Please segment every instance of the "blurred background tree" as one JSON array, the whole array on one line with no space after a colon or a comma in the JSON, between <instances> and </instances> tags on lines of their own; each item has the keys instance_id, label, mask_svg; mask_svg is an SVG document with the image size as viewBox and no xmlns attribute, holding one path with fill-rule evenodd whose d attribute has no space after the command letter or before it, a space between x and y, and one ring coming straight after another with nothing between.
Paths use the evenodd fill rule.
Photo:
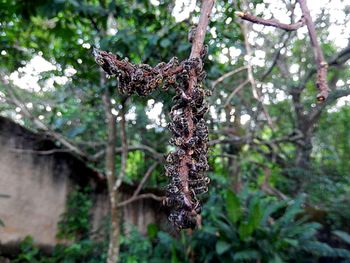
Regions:
<instances>
[{"instance_id":1,"label":"blurred background tree","mask_svg":"<svg viewBox=\"0 0 350 263\"><path fill-rule=\"evenodd\" d=\"M312 0L309 4L321 46L329 66L328 80L331 90L330 96L324 104L317 104L315 100L316 89L314 80L315 66L312 52L305 28L291 32L247 23L234 16L234 11L243 10L268 18L273 17L288 23L294 22L302 14L294 1L249 1L249 5L240 1L216 1L206 40L209 45L209 54L205 67L208 75L204 86L213 92L209 100L211 106L207 118L210 129L210 176L213 182L204 207L202 228L189 235L182 233L175 238L150 225L148 237L141 237L136 232L127 237L122 237L120 261L125 262L170 262L224 262L242 261L267 262L340 262L341 258L349 258L349 236L344 232L350 232L349 178L350 132L348 128L350 83L349 4L344 1L322 1L316 6ZM146 185L161 188L167 184L161 164L164 153L168 152L169 133L166 128L174 91L165 92L155 91L148 98L133 97L126 101L115 89L116 79L103 80L91 54L92 45L130 59L134 63L146 63L153 65L176 56L181 60L187 58L191 47L187 40L188 29L198 20L200 1L147 1L91 0L17 1L5 0L0 3L1 26L0 50L1 54L0 113L31 129L48 133L63 147L69 150L103 175L106 171L106 143L108 136L103 98L108 90L111 110L116 122L116 152L113 160L116 176L124 173L123 181L137 185L150 167L155 166ZM79 262L79 253L90 251L84 240L76 243L73 250L59 250L51 262ZM127 161L123 166L121 126L124 118L128 146ZM87 257L85 262L102 262L103 257ZM248 74L249 66L255 82L254 87ZM34 259L48 263L35 252ZM57 256L67 255L66 261Z\"/></svg>"}]
</instances>

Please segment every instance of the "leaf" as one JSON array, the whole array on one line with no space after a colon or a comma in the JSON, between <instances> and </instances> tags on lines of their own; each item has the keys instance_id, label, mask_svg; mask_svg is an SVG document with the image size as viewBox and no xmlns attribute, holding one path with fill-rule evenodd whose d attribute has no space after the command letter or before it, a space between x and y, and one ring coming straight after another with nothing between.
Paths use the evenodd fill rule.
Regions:
<instances>
[{"instance_id":1,"label":"leaf","mask_svg":"<svg viewBox=\"0 0 350 263\"><path fill-rule=\"evenodd\" d=\"M228 251L231 247L231 244L228 243L224 241L218 241L216 244L216 253L219 255L221 255Z\"/></svg>"},{"instance_id":2,"label":"leaf","mask_svg":"<svg viewBox=\"0 0 350 263\"><path fill-rule=\"evenodd\" d=\"M281 201L283 202L274 202L270 204L264 209L265 211L263 215L260 223L263 225L265 225L266 224L268 219L273 213L277 212L277 211L285 206L286 206L286 201Z\"/></svg>"},{"instance_id":3,"label":"leaf","mask_svg":"<svg viewBox=\"0 0 350 263\"><path fill-rule=\"evenodd\" d=\"M269 263L283 263L284 262L280 257L280 256L276 254L276 256L275 254L272 260L269 260Z\"/></svg>"},{"instance_id":4,"label":"leaf","mask_svg":"<svg viewBox=\"0 0 350 263\"><path fill-rule=\"evenodd\" d=\"M81 134L86 130L86 126L78 126L80 127L71 128L73 129L69 130L67 135L69 138L73 138L80 134Z\"/></svg>"},{"instance_id":5,"label":"leaf","mask_svg":"<svg viewBox=\"0 0 350 263\"><path fill-rule=\"evenodd\" d=\"M350 235L347 233L343 231L335 230L337 231L333 231L333 234L340 238L343 241L350 245Z\"/></svg>"},{"instance_id":6,"label":"leaf","mask_svg":"<svg viewBox=\"0 0 350 263\"><path fill-rule=\"evenodd\" d=\"M165 48L170 46L171 45L171 41L168 39L166 38L162 40L161 41L160 43L161 47Z\"/></svg>"},{"instance_id":7,"label":"leaf","mask_svg":"<svg viewBox=\"0 0 350 263\"><path fill-rule=\"evenodd\" d=\"M0 227L5 227L5 226L4 222L0 219Z\"/></svg>"},{"instance_id":8,"label":"leaf","mask_svg":"<svg viewBox=\"0 0 350 263\"><path fill-rule=\"evenodd\" d=\"M152 239L156 237L158 232L158 226L155 224L148 224L147 228L147 232L148 236Z\"/></svg>"},{"instance_id":9,"label":"leaf","mask_svg":"<svg viewBox=\"0 0 350 263\"><path fill-rule=\"evenodd\" d=\"M283 240L285 241L285 242L290 245L294 247L297 247L299 243L298 240L287 238Z\"/></svg>"},{"instance_id":10,"label":"leaf","mask_svg":"<svg viewBox=\"0 0 350 263\"><path fill-rule=\"evenodd\" d=\"M287 207L286 211L281 218L278 219L278 223L285 224L287 224L294 220L295 216L301 212L302 212L301 205L303 200L301 199L303 198L299 198L297 199L292 201L293 203L289 206Z\"/></svg>"},{"instance_id":11,"label":"leaf","mask_svg":"<svg viewBox=\"0 0 350 263\"><path fill-rule=\"evenodd\" d=\"M234 254L234 260L237 261L248 260L259 259L260 257L260 255L258 251L250 249L246 249L248 250L241 251Z\"/></svg>"},{"instance_id":12,"label":"leaf","mask_svg":"<svg viewBox=\"0 0 350 263\"><path fill-rule=\"evenodd\" d=\"M173 245L171 251L171 263L178 263L180 262L177 256L175 245Z\"/></svg>"},{"instance_id":13,"label":"leaf","mask_svg":"<svg viewBox=\"0 0 350 263\"><path fill-rule=\"evenodd\" d=\"M331 257L337 257L350 258L350 251L343 249L339 249L330 247L328 244L317 241L307 241L303 243L302 242L301 246L304 250L314 255L320 256Z\"/></svg>"},{"instance_id":14,"label":"leaf","mask_svg":"<svg viewBox=\"0 0 350 263\"><path fill-rule=\"evenodd\" d=\"M238 230L240 239L243 240L245 240L249 238L250 236L251 238L252 231L253 233L252 226L247 222L242 222L240 225Z\"/></svg>"},{"instance_id":15,"label":"leaf","mask_svg":"<svg viewBox=\"0 0 350 263\"><path fill-rule=\"evenodd\" d=\"M249 212L248 223L251 229L250 231L252 232L259 226L259 222L260 222L262 218L261 203L260 199L256 198L254 198L251 202L251 204L249 208Z\"/></svg>"},{"instance_id":16,"label":"leaf","mask_svg":"<svg viewBox=\"0 0 350 263\"><path fill-rule=\"evenodd\" d=\"M228 216L232 223L236 223L241 217L242 216L242 212L239 197L238 199L237 195L230 190L228 190L226 194L226 205Z\"/></svg>"}]
</instances>

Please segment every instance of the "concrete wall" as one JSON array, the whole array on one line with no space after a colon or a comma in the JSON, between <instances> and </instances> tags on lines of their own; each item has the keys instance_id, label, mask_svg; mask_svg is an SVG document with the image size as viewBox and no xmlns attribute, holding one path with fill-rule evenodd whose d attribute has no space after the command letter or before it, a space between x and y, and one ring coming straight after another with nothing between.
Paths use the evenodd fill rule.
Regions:
<instances>
[{"instance_id":1,"label":"concrete wall","mask_svg":"<svg viewBox=\"0 0 350 263\"><path fill-rule=\"evenodd\" d=\"M9 198L0 198L0 218L4 222L5 227L0 228L0 239L2 243L15 242L22 239L24 235L32 235L38 243L48 244L52 244L56 242L55 235L60 214L64 211L66 198L69 186L69 179L64 175L68 168L63 164L61 168L62 176L56 177L53 175L54 162L53 158L48 157L44 158L36 158L30 154L16 154L6 150L14 145L12 140L7 143L3 144L0 150L0 193L9 195Z\"/></svg>"},{"instance_id":2,"label":"concrete wall","mask_svg":"<svg viewBox=\"0 0 350 263\"><path fill-rule=\"evenodd\" d=\"M45 151L55 149L54 143L44 136L33 133L7 119L0 117L0 195L8 195L8 198L0 198L0 218L4 223L6 227L0 227L0 247L12 244L18 244L26 235L31 235L37 244L45 246L52 246L60 241L56 239L57 225L61 214L65 211L67 196L76 185L84 186L90 184L94 189L94 205L91 211L93 230L99 229L109 211L109 205L105 181L97 180L95 172L86 167L83 162L68 153L58 152L51 154L41 154ZM141 200L128 205L123 208L123 218L127 231L131 225L136 225L141 232L146 233L148 224L166 220L158 202L150 200ZM123 186L121 190L123 194L122 200L128 198L133 192L134 188Z\"/></svg>"},{"instance_id":3,"label":"concrete wall","mask_svg":"<svg viewBox=\"0 0 350 263\"><path fill-rule=\"evenodd\" d=\"M55 235L57 228L57 223L61 214L64 213L67 194L72 185L68 163L63 161L58 161L58 158L53 155L38 155L35 151L41 148L53 147L54 145L47 139L30 132L15 124L1 117L0 122L0 194L9 196L6 198L0 198L0 218L4 223L6 227L0 227L0 242L3 244L15 243L21 240L27 235L33 236L38 244L52 245L57 242Z\"/></svg>"}]
</instances>

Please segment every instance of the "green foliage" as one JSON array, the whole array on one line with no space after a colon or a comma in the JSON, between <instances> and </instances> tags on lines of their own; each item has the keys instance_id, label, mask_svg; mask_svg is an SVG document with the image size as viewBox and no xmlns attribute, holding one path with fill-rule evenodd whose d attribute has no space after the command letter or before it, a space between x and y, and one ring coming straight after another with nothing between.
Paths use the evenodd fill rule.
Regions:
<instances>
[{"instance_id":1,"label":"green foliage","mask_svg":"<svg viewBox=\"0 0 350 263\"><path fill-rule=\"evenodd\" d=\"M26 237L20 244L21 251L14 260L14 262L23 263L27 262L30 263L96 263L105 262L106 256L106 241L99 241L91 240L89 236L89 232L91 229L89 218L89 213L92 206L91 191L88 187L83 189L79 188L74 189L68 196L66 212L62 214L61 219L58 224L58 230L57 237L67 240L69 240L68 244L59 244L55 246L51 255L42 254L44 253L35 245L32 237Z\"/></svg>"},{"instance_id":2,"label":"green foliage","mask_svg":"<svg viewBox=\"0 0 350 263\"><path fill-rule=\"evenodd\" d=\"M203 216L204 227L197 230L191 235L180 234L175 238L166 233L159 231L153 226L149 226L151 235L146 238L134 230L125 237L122 242L121 262L244 262L258 261L263 262L315 262L317 258L332 259L350 259L350 252L345 249L332 247L325 243L320 242L317 238L317 233L322 228L320 224L307 221L304 215L305 211L301 208L304 198L299 198L295 201L278 201L274 198L262 194L258 192L254 193L244 192L238 196L229 190L221 193L222 198L217 196L211 197L204 209ZM337 231L333 233L345 240L349 239L348 234ZM233 217L235 213L239 214Z\"/></svg>"},{"instance_id":3,"label":"green foliage","mask_svg":"<svg viewBox=\"0 0 350 263\"><path fill-rule=\"evenodd\" d=\"M106 255L102 252L105 251L105 244L100 242L96 242L89 240L82 240L78 242L67 245L57 245L54 249L51 255L46 255L35 245L32 237L28 236L21 242L20 247L20 253L10 262L19 263L100 263L105 262Z\"/></svg>"},{"instance_id":4,"label":"green foliage","mask_svg":"<svg viewBox=\"0 0 350 263\"><path fill-rule=\"evenodd\" d=\"M207 116L212 140L238 139L232 143L217 144L210 149L210 177L212 181L209 200L205 200L203 227L191 236L180 235L177 239L159 230L160 226L152 225L147 227L148 238L133 232L122 239L122 262L193 262L193 258L199 262L254 262L258 259L262 262L316 261L320 256L345 257L347 252L334 249L316 239L316 233L324 234L340 228L343 232L333 232L337 238L347 244L350 216L349 196L350 144L350 106L334 107L334 103L325 108L313 131L312 152L307 169L295 166L299 147L305 142L283 140L302 128L301 121L321 105L314 105L316 90L314 76L306 83L299 105L294 105L290 95L301 85L304 78L314 66L314 57L306 36L292 34L270 75L262 79L267 66L273 64L277 44L281 43L282 32L275 30L263 36L264 32L254 31L250 40L260 39L252 47L252 51L263 51L266 67L254 67L254 76L264 96L270 103L265 105L275 124L273 132L266 123L259 101L252 96L250 87L242 88L227 105L228 115L221 119L226 110L222 107L226 97L241 83L247 79L246 69L225 79L216 86L209 101L211 108ZM31 103L30 113L36 117L41 116L44 123L56 132L63 135L91 155L103 152L107 138L102 97L105 88L110 88L115 110L119 110L120 98L115 91L116 79L110 79L101 87L98 69L88 47L93 44L130 59L134 63L144 62L153 65L177 55L180 60L188 56L191 46L186 40L192 18L177 23L171 13L175 1L160 1L157 7L147 0L127 1L64 0L48 1L0 1L1 28L0 33L0 62L1 73L8 76L28 64L31 58L39 54L56 66L55 70L44 72L38 77L40 86L37 92L11 87L24 104ZM88 240L90 199L88 191L74 190L68 201L67 211L61 218L58 237L75 241L70 246L57 246L52 259L44 259L27 238L19 261L36 262L96 262L105 257L106 248ZM240 1L216 1L216 13L212 18L206 39L210 56L204 64L208 75L205 85L208 89L217 78L246 64L244 40L239 21L233 13L242 7ZM163 123L172 105L173 90L165 92L156 91L147 98L131 98L127 110L135 113L135 118L127 120L127 138L130 146L144 144L161 153L167 152L169 135ZM153 161L150 152L129 150L125 182L137 183ZM332 25L326 12L317 18L319 37L326 59L333 57L338 50L335 44L328 41L326 29ZM332 90L346 91L350 74L347 66L329 67L328 77ZM6 87L0 82L0 114L17 120L30 129L36 129L31 120L25 118L17 119L19 114L10 101L6 101ZM271 169L270 184L288 196L290 201L280 201L256 192L266 176L261 166ZM301 200L296 197L306 192L305 201L308 205L318 207L324 216L315 218L319 223L312 223L302 218ZM158 124L147 116L149 98L163 104L163 111ZM233 168L237 167L238 175L247 189L239 195L225 189L232 187L228 180L234 176ZM165 184L164 170L159 165L148 181L146 186L161 187ZM250 121L237 125L231 121L233 112L241 117L249 117ZM107 34L107 25L113 21L117 26L117 34ZM101 158L91 165L103 172L105 161ZM268 9L263 0L250 1L251 12L259 3ZM226 55L233 50L240 55L228 55L228 62L221 62L225 51ZM294 74L289 73L291 65L300 69ZM54 78L67 78L67 82L62 84ZM295 112L300 107L302 118L298 119ZM196 8L190 15L195 18L199 14ZM118 147L121 144L117 127ZM72 76L68 69L77 71ZM47 89L50 80L54 85ZM270 145L262 141L274 141Z\"/></svg>"},{"instance_id":5,"label":"green foliage","mask_svg":"<svg viewBox=\"0 0 350 263\"><path fill-rule=\"evenodd\" d=\"M333 231L334 236L335 235L343 241L349 245L350 245L350 235L347 233L342 231L336 230L337 231Z\"/></svg>"},{"instance_id":6,"label":"green foliage","mask_svg":"<svg viewBox=\"0 0 350 263\"><path fill-rule=\"evenodd\" d=\"M34 246L33 244L34 242L32 237L28 236L21 242L20 246L21 252L14 261L16 263L26 262L31 263L37 263L41 261L38 258L40 253L39 249Z\"/></svg>"},{"instance_id":7,"label":"green foliage","mask_svg":"<svg viewBox=\"0 0 350 263\"><path fill-rule=\"evenodd\" d=\"M57 237L66 239L77 240L87 237L90 226L89 216L90 210L92 206L92 202L89 188L79 189L81 188L77 188L70 193L69 193L66 204L67 204L66 211L61 216L61 218L58 224L58 230Z\"/></svg>"}]
</instances>

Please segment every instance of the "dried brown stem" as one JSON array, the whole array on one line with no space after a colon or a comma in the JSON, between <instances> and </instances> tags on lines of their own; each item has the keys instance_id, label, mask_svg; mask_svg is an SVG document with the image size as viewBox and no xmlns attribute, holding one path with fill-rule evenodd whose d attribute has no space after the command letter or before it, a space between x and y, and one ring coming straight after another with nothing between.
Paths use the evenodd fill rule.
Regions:
<instances>
[{"instance_id":1,"label":"dried brown stem","mask_svg":"<svg viewBox=\"0 0 350 263\"><path fill-rule=\"evenodd\" d=\"M294 31L298 29L303 26L304 26L304 20L303 18L301 19L297 22L292 24L288 24L282 23L275 19L264 19L253 15L246 12L236 11L235 14L244 20L252 22L257 24L261 24L266 26L270 26L274 27L288 31Z\"/></svg>"}]
</instances>

